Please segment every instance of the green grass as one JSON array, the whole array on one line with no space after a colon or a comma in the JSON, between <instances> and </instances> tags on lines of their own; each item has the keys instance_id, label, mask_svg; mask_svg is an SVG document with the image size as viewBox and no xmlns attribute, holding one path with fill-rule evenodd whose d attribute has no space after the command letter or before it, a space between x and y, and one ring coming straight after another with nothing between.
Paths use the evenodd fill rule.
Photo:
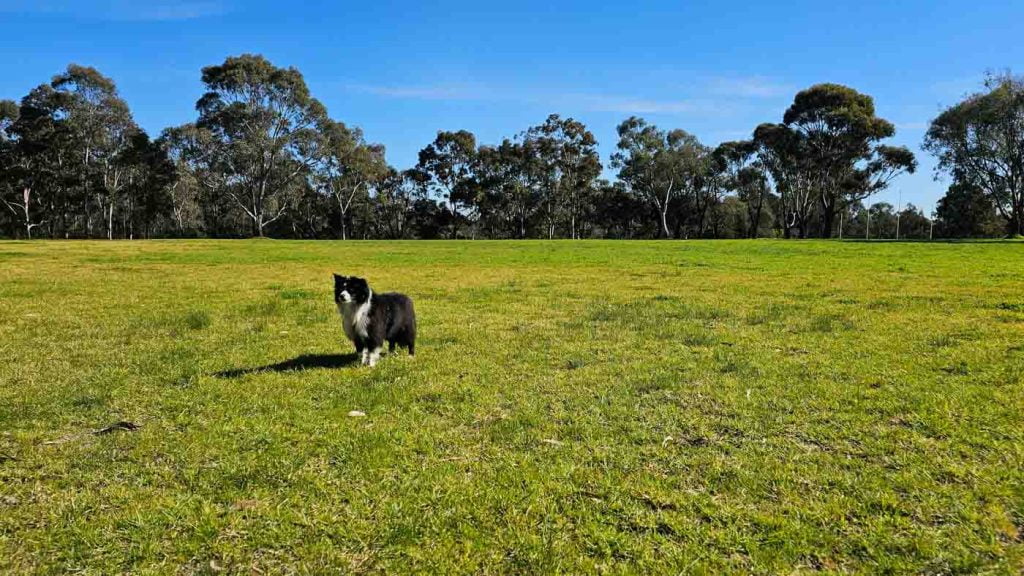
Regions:
<instances>
[{"instance_id":1,"label":"green grass","mask_svg":"<svg viewBox=\"0 0 1024 576\"><path fill-rule=\"evenodd\" d=\"M1024 569L1024 245L1012 243L935 244L804 242L401 242L0 242L0 572L225 573L843 573L1015 574ZM421 332L416 359L398 353L371 370L353 363L331 300L331 272L366 275L377 290L404 290L416 300ZM141 430L88 433L121 420L139 423Z\"/></svg>"}]
</instances>

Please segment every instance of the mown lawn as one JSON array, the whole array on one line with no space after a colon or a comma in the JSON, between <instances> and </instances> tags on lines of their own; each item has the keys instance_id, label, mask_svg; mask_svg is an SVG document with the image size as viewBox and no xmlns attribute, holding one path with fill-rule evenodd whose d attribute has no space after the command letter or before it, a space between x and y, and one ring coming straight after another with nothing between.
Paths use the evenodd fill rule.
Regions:
<instances>
[{"instance_id":1,"label":"mown lawn","mask_svg":"<svg viewBox=\"0 0 1024 576\"><path fill-rule=\"evenodd\" d=\"M919 244L757 241L678 242L413 242L155 241L0 243L0 572L162 573L413 572L462 573L1020 573L1024 568L1024 243ZM415 298L420 322L418 356L387 356L375 370L354 363L331 300L333 271L367 276L377 290L401 290ZM122 420L140 424L138 431L89 432Z\"/></svg>"}]
</instances>

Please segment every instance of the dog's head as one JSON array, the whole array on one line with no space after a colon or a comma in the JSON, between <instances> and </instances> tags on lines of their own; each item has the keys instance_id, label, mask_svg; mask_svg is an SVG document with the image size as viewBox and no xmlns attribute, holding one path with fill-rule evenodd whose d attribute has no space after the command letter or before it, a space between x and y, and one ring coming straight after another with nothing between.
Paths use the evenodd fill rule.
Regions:
<instances>
[{"instance_id":1,"label":"dog's head","mask_svg":"<svg viewBox=\"0 0 1024 576\"><path fill-rule=\"evenodd\" d=\"M350 304L348 303L363 304L370 298L370 289L366 280L358 277L348 277L334 274L335 285L334 296L335 302L339 304Z\"/></svg>"}]
</instances>

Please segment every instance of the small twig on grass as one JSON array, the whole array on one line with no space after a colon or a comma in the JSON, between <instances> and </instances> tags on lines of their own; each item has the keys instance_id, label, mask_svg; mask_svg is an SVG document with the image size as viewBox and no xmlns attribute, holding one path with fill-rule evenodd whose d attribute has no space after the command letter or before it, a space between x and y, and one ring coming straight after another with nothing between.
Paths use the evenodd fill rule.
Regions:
<instances>
[{"instance_id":1,"label":"small twig on grass","mask_svg":"<svg viewBox=\"0 0 1024 576\"><path fill-rule=\"evenodd\" d=\"M92 432L93 435L102 435L121 430L126 431L137 431L142 427L135 423L128 421L119 421L119 422L98 430Z\"/></svg>"},{"instance_id":2,"label":"small twig on grass","mask_svg":"<svg viewBox=\"0 0 1024 576\"><path fill-rule=\"evenodd\" d=\"M51 445L62 444L73 440L77 440L89 435L99 436L108 434L117 431L136 431L140 429L141 425L128 421L120 421L106 427L88 432L69 434L54 440L43 442L44 445Z\"/></svg>"}]
</instances>

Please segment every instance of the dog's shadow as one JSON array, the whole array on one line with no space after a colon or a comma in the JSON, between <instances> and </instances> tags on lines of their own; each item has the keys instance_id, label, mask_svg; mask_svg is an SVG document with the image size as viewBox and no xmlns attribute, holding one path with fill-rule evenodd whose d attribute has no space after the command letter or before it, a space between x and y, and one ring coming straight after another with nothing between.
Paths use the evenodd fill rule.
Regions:
<instances>
[{"instance_id":1,"label":"dog's shadow","mask_svg":"<svg viewBox=\"0 0 1024 576\"><path fill-rule=\"evenodd\" d=\"M334 369L349 366L359 362L360 356L354 352L347 354L305 354L277 363L254 367L227 370L214 373L213 376L220 378L235 378L249 374L268 372L288 372L301 371L309 369Z\"/></svg>"}]
</instances>

